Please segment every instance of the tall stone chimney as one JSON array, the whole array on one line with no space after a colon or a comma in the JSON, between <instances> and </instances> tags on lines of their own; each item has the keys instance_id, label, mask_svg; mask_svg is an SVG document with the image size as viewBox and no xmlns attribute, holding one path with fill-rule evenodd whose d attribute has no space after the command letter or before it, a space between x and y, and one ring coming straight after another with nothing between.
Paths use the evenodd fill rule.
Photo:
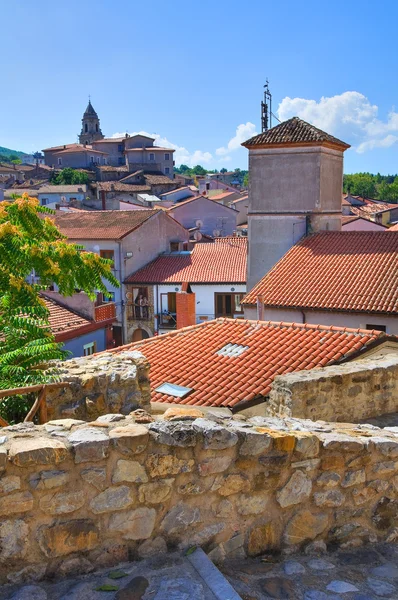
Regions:
<instances>
[{"instance_id":1,"label":"tall stone chimney","mask_svg":"<svg viewBox=\"0 0 398 600\"><path fill-rule=\"evenodd\" d=\"M247 274L247 290L251 289L300 238L309 233L324 230L341 230L341 208L343 173L343 154L349 145L303 121L295 117L246 141L243 146L249 149L249 187L248 226L249 248Z\"/></svg>"}]
</instances>

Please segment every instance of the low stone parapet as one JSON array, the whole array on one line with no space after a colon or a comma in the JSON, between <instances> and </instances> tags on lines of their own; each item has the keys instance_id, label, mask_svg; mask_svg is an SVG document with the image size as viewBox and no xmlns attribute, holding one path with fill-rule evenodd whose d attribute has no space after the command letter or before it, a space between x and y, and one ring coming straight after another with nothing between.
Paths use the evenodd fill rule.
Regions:
<instances>
[{"instance_id":1,"label":"low stone parapet","mask_svg":"<svg viewBox=\"0 0 398 600\"><path fill-rule=\"evenodd\" d=\"M59 381L67 382L71 385L63 389L48 390L46 399L49 419L70 418L81 419L87 421L108 413L117 413L128 414L133 410L138 408L149 409L150 401L149 363L139 351L122 351L118 353L105 352L85 357L76 358L59 363L57 370Z\"/></svg>"},{"instance_id":2,"label":"low stone parapet","mask_svg":"<svg viewBox=\"0 0 398 600\"><path fill-rule=\"evenodd\" d=\"M68 574L173 550L199 545L217 562L227 557L242 557L328 544L350 547L369 542L398 539L398 435L394 428L388 432L375 427L258 417L221 419L208 413L204 419L196 409L193 414L182 411L171 421L166 411L163 419L143 425L135 422L133 415L105 415L90 423L72 419L53 421L40 426L27 423L1 429L0 442L0 581L19 581L52 576L60 572Z\"/></svg>"},{"instance_id":3,"label":"low stone parapet","mask_svg":"<svg viewBox=\"0 0 398 600\"><path fill-rule=\"evenodd\" d=\"M355 422L389 413L398 412L398 355L391 354L383 356L364 359L344 364L296 372L278 376L274 379L266 410L269 415L294 417L306 419L345 422Z\"/></svg>"}]
</instances>

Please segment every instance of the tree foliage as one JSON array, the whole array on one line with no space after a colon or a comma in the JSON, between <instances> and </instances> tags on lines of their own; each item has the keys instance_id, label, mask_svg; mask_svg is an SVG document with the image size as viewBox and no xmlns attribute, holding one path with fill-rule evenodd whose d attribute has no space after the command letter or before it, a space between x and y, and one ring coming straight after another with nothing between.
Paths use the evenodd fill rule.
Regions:
<instances>
[{"instance_id":1,"label":"tree foliage","mask_svg":"<svg viewBox=\"0 0 398 600\"><path fill-rule=\"evenodd\" d=\"M43 368L53 359L64 359L68 355L62 349L62 344L56 343L49 324L49 313L39 292L55 282L63 296L72 295L77 289L85 292L94 300L96 291L107 293L106 281L117 287L118 283L111 270L112 262L95 254L83 251L83 247L68 243L50 217L55 212L39 205L38 200L24 195L13 202L0 202L0 390L54 380L51 369L44 372ZM28 280L33 270L41 284L31 284Z\"/></svg>"},{"instance_id":2,"label":"tree foliage","mask_svg":"<svg viewBox=\"0 0 398 600\"><path fill-rule=\"evenodd\" d=\"M87 173L82 172L76 170L72 168L65 168L57 174L54 173L51 179L51 185L69 185L88 184L89 180Z\"/></svg>"},{"instance_id":3,"label":"tree foliage","mask_svg":"<svg viewBox=\"0 0 398 600\"><path fill-rule=\"evenodd\" d=\"M384 176L379 173L375 175L370 173L356 173L344 175L343 188L344 192L355 196L359 196L367 198L376 199L392 202L398 202L398 175L390 175Z\"/></svg>"}]
</instances>

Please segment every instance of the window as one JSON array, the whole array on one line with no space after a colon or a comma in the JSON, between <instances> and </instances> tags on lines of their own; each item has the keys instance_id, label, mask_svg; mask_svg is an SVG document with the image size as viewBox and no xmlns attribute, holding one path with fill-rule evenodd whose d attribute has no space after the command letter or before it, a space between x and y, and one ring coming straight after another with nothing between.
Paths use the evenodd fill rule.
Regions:
<instances>
[{"instance_id":1,"label":"window","mask_svg":"<svg viewBox=\"0 0 398 600\"><path fill-rule=\"evenodd\" d=\"M103 249L105 250L100 250L100 257L109 260L111 260L113 264L112 263L112 268L114 268L114 250L109 250Z\"/></svg>"},{"instance_id":2,"label":"window","mask_svg":"<svg viewBox=\"0 0 398 600\"><path fill-rule=\"evenodd\" d=\"M84 127L85 127L85 133L89 132L88 131L88 124L86 123Z\"/></svg>"},{"instance_id":3,"label":"window","mask_svg":"<svg viewBox=\"0 0 398 600\"><path fill-rule=\"evenodd\" d=\"M138 288L132 288L131 293L131 299L132 305L131 318L138 320L145 320L149 319L149 311L150 307L148 297L148 287L140 287Z\"/></svg>"},{"instance_id":4,"label":"window","mask_svg":"<svg viewBox=\"0 0 398 600\"><path fill-rule=\"evenodd\" d=\"M90 160L93 165L94 163L94 157L92 156L90 156Z\"/></svg>"},{"instance_id":5,"label":"window","mask_svg":"<svg viewBox=\"0 0 398 600\"><path fill-rule=\"evenodd\" d=\"M96 132L98 132L98 124L96 124Z\"/></svg>"},{"instance_id":6,"label":"window","mask_svg":"<svg viewBox=\"0 0 398 600\"><path fill-rule=\"evenodd\" d=\"M155 159L155 155L154 153L150 153L149 155L149 159L150 161L154 161Z\"/></svg>"},{"instance_id":7,"label":"window","mask_svg":"<svg viewBox=\"0 0 398 600\"><path fill-rule=\"evenodd\" d=\"M179 250L179 242L170 242L170 251L173 252L178 252Z\"/></svg>"},{"instance_id":8,"label":"window","mask_svg":"<svg viewBox=\"0 0 398 600\"><path fill-rule=\"evenodd\" d=\"M83 345L83 355L85 356L89 356L95 353L96 349L96 342L91 342L91 343Z\"/></svg>"},{"instance_id":9,"label":"window","mask_svg":"<svg viewBox=\"0 0 398 600\"><path fill-rule=\"evenodd\" d=\"M170 169L171 168L167 167L165 169L165 173L167 176L170 172Z\"/></svg>"},{"instance_id":10,"label":"window","mask_svg":"<svg viewBox=\"0 0 398 600\"><path fill-rule=\"evenodd\" d=\"M164 158L165 161L169 161L170 159L170 155L169 153L165 153Z\"/></svg>"},{"instance_id":11,"label":"window","mask_svg":"<svg viewBox=\"0 0 398 600\"><path fill-rule=\"evenodd\" d=\"M48 198L42 198L41 201L42 206L44 206L48 204Z\"/></svg>"},{"instance_id":12,"label":"window","mask_svg":"<svg viewBox=\"0 0 398 600\"><path fill-rule=\"evenodd\" d=\"M123 146L122 144L118 144L118 152L123 152Z\"/></svg>"},{"instance_id":13,"label":"window","mask_svg":"<svg viewBox=\"0 0 398 600\"><path fill-rule=\"evenodd\" d=\"M366 329L369 330L373 330L382 332L386 332L386 326L384 325L370 324L366 324Z\"/></svg>"},{"instance_id":14,"label":"window","mask_svg":"<svg viewBox=\"0 0 398 600\"><path fill-rule=\"evenodd\" d=\"M194 389L182 386L176 384L165 382L155 389L155 391L161 393L175 397L182 398L189 394Z\"/></svg>"},{"instance_id":15,"label":"window","mask_svg":"<svg viewBox=\"0 0 398 600\"><path fill-rule=\"evenodd\" d=\"M167 293L162 293L160 296L161 305L160 324L163 327L172 328L176 327L176 292L169 292Z\"/></svg>"},{"instance_id":16,"label":"window","mask_svg":"<svg viewBox=\"0 0 398 600\"><path fill-rule=\"evenodd\" d=\"M58 165L62 165L62 158L58 158L57 161L58 161Z\"/></svg>"},{"instance_id":17,"label":"window","mask_svg":"<svg viewBox=\"0 0 398 600\"><path fill-rule=\"evenodd\" d=\"M124 158L122 157L118 157L118 164L120 165L124 165L125 163Z\"/></svg>"},{"instance_id":18,"label":"window","mask_svg":"<svg viewBox=\"0 0 398 600\"><path fill-rule=\"evenodd\" d=\"M243 293L234 294L234 293L227 294L221 293L215 293L215 314L216 318L224 316L225 317L232 317L236 314L242 314L243 310L241 305L241 301L244 295Z\"/></svg>"}]
</instances>

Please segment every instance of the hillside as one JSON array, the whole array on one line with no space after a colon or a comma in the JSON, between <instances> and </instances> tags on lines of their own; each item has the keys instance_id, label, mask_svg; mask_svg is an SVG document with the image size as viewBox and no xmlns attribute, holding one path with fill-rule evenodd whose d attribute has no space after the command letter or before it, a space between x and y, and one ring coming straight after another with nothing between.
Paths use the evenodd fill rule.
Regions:
<instances>
[{"instance_id":1,"label":"hillside","mask_svg":"<svg viewBox=\"0 0 398 600\"><path fill-rule=\"evenodd\" d=\"M11 155L13 158L17 157L22 160L25 155L26 157L26 153L20 151L16 151L8 148L2 147L0 145L0 157L3 158L9 158Z\"/></svg>"}]
</instances>

